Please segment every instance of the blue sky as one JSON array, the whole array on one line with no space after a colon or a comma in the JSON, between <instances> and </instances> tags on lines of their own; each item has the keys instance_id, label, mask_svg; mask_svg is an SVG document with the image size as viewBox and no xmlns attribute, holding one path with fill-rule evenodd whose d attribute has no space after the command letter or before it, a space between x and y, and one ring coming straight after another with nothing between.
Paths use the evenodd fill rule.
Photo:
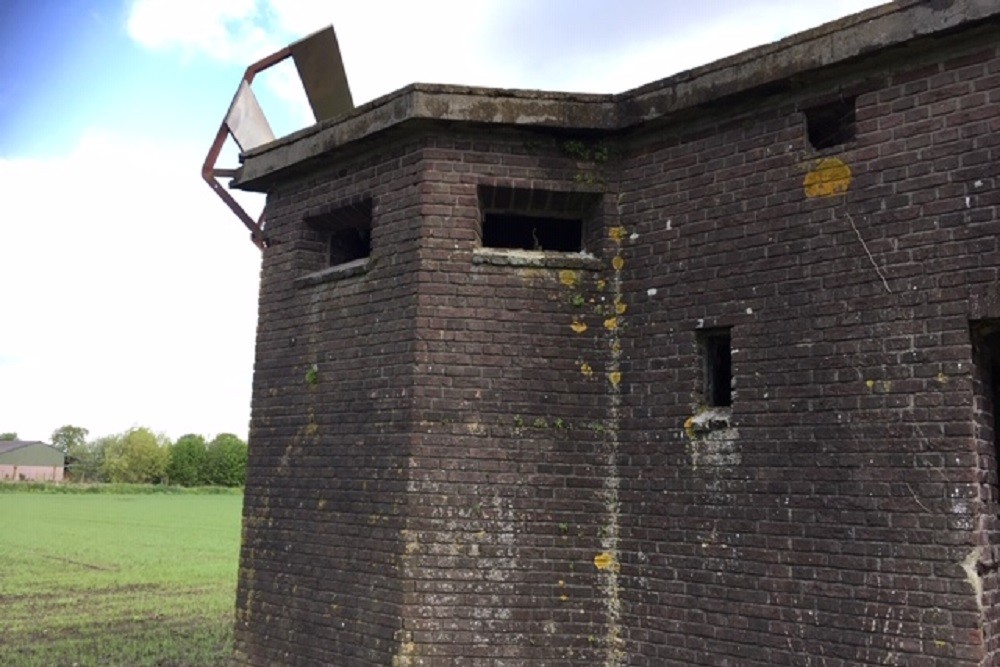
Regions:
<instances>
[{"instance_id":1,"label":"blue sky","mask_svg":"<svg viewBox=\"0 0 1000 667\"><path fill-rule=\"evenodd\" d=\"M45 156L62 154L90 123L111 127L124 134L149 134L153 121L161 137L182 136L192 128L210 127L213 120L194 104L176 105L177 100L189 98L198 90L198 100L216 96L206 92L218 90L223 100L232 84L230 67L204 58L184 62L157 52L138 47L125 29L129 9L124 3L99 0L4 0L0 14L0 156ZM170 111L170 122L162 122L166 110Z\"/></svg>"},{"instance_id":2,"label":"blue sky","mask_svg":"<svg viewBox=\"0 0 1000 667\"><path fill-rule=\"evenodd\" d=\"M335 2L304 0L0 0L0 345L0 430L43 441L62 424L82 425L98 437L142 424L175 438L186 432L247 434L260 257L243 228L199 179L200 165L247 64L332 22L336 28L355 102L362 103L414 81L591 92L620 92L879 3L869 0L829 0L823 3L790 3L783 0L615 0L455 0ZM291 64L257 80L253 86L278 136L312 122ZM235 151L230 149L221 165L234 167ZM250 209L260 208L260 198L242 197Z\"/></svg>"}]
</instances>

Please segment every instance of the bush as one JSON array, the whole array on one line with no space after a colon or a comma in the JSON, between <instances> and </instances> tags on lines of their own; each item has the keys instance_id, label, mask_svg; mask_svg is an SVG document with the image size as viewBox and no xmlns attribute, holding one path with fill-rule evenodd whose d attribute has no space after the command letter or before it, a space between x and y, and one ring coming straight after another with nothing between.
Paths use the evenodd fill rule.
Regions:
<instances>
[{"instance_id":1,"label":"bush","mask_svg":"<svg viewBox=\"0 0 1000 667\"><path fill-rule=\"evenodd\" d=\"M202 436L195 434L187 434L179 438L171 449L170 463L167 468L167 478L170 483L187 487L208 484L207 464L208 460L206 442Z\"/></svg>"},{"instance_id":2,"label":"bush","mask_svg":"<svg viewBox=\"0 0 1000 667\"><path fill-rule=\"evenodd\" d=\"M169 441L163 436L159 436L146 428L134 428L120 435L109 437L104 445L104 460L102 466L102 471L107 481L131 483L159 483L164 480L170 460L170 450Z\"/></svg>"},{"instance_id":3,"label":"bush","mask_svg":"<svg viewBox=\"0 0 1000 667\"><path fill-rule=\"evenodd\" d=\"M247 444L242 440L233 434L223 433L215 437L207 447L207 458L206 463L207 483L233 487L245 484L248 453Z\"/></svg>"}]
</instances>

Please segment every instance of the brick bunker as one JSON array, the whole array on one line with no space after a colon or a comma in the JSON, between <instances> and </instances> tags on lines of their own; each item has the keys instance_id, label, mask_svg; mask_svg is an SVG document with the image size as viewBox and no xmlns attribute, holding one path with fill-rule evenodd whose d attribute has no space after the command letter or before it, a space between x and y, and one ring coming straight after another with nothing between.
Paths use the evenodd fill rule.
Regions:
<instances>
[{"instance_id":1,"label":"brick bunker","mask_svg":"<svg viewBox=\"0 0 1000 667\"><path fill-rule=\"evenodd\" d=\"M1000 353L1000 5L991 0L896 2L619 95L595 95L414 85L245 154L237 186L267 193L269 247L264 251L238 605L236 665L532 666L847 665L974 666L1000 665L1000 566L995 411Z\"/></svg>"}]
</instances>

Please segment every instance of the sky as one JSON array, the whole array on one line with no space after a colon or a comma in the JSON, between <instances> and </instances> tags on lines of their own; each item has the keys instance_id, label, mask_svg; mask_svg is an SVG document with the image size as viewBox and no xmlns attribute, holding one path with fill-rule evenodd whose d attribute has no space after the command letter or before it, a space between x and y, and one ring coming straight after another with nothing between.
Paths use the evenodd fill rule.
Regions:
<instances>
[{"instance_id":1,"label":"sky","mask_svg":"<svg viewBox=\"0 0 1000 667\"><path fill-rule=\"evenodd\" d=\"M248 435L260 254L239 222L200 179L201 165L247 64L333 23L356 105L416 82L604 93L621 92L881 3L870 0L829 0L819 3L778 0L365 0L0 0L0 432L16 431L22 439L49 440L52 431L67 423L87 428L93 438L145 425L174 439L185 433ZM253 88L278 137L313 123L291 61L256 78ZM238 196L253 216L263 207L262 195ZM237 166L237 151L230 141L218 167Z\"/></svg>"}]
</instances>

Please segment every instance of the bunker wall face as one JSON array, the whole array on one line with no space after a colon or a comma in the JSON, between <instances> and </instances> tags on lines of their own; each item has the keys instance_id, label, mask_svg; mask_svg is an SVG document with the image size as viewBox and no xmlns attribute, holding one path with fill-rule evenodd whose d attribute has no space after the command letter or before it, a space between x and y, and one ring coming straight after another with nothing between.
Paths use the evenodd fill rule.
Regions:
<instances>
[{"instance_id":1,"label":"bunker wall face","mask_svg":"<svg viewBox=\"0 0 1000 667\"><path fill-rule=\"evenodd\" d=\"M410 406L416 345L416 273L419 230L418 146L403 142L374 154L363 154L270 192L268 229L273 239L263 265L239 590L236 647L237 663L257 665L296 664L373 665L391 662L400 628L404 589L398 573L406 489L405 471L410 441ZM316 273L330 250L325 235L332 211L362 210L369 198L373 207L372 252L368 265L329 274Z\"/></svg>"},{"instance_id":2,"label":"bunker wall face","mask_svg":"<svg viewBox=\"0 0 1000 667\"><path fill-rule=\"evenodd\" d=\"M625 331L621 575L630 664L806 664L989 665L998 657L996 452L989 391L974 386L977 369L970 341L970 322L996 316L1000 260L998 208L1000 65L995 36L980 34L860 68L831 73L796 92L705 113L698 119L633 135L622 175L621 219L631 238L624 253L629 315ZM856 94L856 138L828 148L811 147L804 108ZM716 329L731 334L733 396L730 408L706 405L703 331Z\"/></svg>"},{"instance_id":3,"label":"bunker wall face","mask_svg":"<svg viewBox=\"0 0 1000 667\"><path fill-rule=\"evenodd\" d=\"M316 175L271 193L268 229L273 241L264 266L239 606L237 662L245 664L463 664L470 659L536 661L596 659L606 653L615 601L617 515L613 450L620 350L617 324L621 282L612 259L621 254L607 145L595 139L516 132L477 133L457 128L423 127L408 139L381 143L378 156L338 160ZM483 218L487 210L580 218L580 252L481 248ZM359 202L371 203L371 254L369 260L330 267L323 227L332 218L352 219Z\"/></svg>"},{"instance_id":4,"label":"bunker wall face","mask_svg":"<svg viewBox=\"0 0 1000 667\"><path fill-rule=\"evenodd\" d=\"M341 147L270 191L268 230L276 242L265 253L239 603L237 663L261 665L691 665L695 664L990 665L998 656L996 396L1000 321L997 172L1000 62L994 31L938 38L785 84L616 132L416 121ZM547 251L539 219L578 216L583 252ZM533 248L484 248L487 216L524 226ZM371 258L324 266L358 253L357 226L370 217ZM837 126L838 115L854 112L853 130ZM844 137L829 144L812 122ZM707 390L731 378L732 393Z\"/></svg>"},{"instance_id":5,"label":"bunker wall face","mask_svg":"<svg viewBox=\"0 0 1000 667\"><path fill-rule=\"evenodd\" d=\"M614 196L606 196L606 158L593 159L600 142L543 133L504 131L484 132L454 127L434 130L426 139L417 323L418 337L407 529L403 576L412 587L398 665L578 664L602 659L608 634L611 572L617 565L607 553L618 521L611 488L615 477L609 449L611 396L618 388L610 380L616 297L609 268L614 245L606 239L615 219ZM482 248L481 231L485 212L500 209L540 214L575 210L574 197L584 202L584 253Z\"/></svg>"}]
</instances>

